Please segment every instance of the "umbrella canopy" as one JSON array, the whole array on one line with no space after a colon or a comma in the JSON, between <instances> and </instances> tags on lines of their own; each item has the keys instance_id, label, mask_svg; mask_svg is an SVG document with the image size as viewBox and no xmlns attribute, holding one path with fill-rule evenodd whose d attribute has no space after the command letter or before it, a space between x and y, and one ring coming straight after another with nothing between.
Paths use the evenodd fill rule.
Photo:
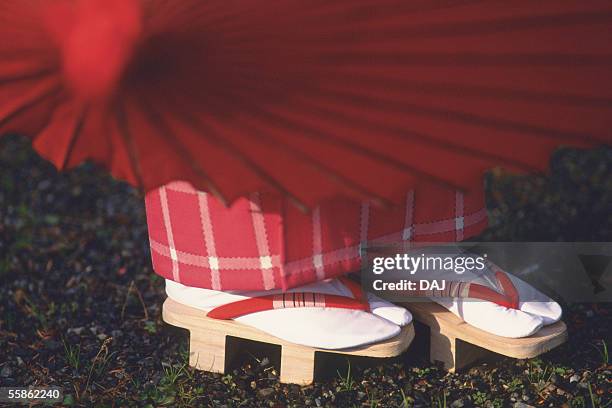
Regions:
<instances>
[{"instance_id":1,"label":"umbrella canopy","mask_svg":"<svg viewBox=\"0 0 612 408\"><path fill-rule=\"evenodd\" d=\"M498 164L516 170L543 170L550 151L560 145L584 146L611 142L612 68L612 3L607 0L580 1L356 0L245 0L241 1L149 0L3 0L0 4L0 133L17 132L30 135L37 150L62 170L89 159L104 165L116 176L148 190L172 180L185 180L227 203L253 191L280 192L300 207L313 207L326 198L345 194L384 202L401 200L406 191L423 183L467 191L479 183L484 170Z\"/></svg>"}]
</instances>

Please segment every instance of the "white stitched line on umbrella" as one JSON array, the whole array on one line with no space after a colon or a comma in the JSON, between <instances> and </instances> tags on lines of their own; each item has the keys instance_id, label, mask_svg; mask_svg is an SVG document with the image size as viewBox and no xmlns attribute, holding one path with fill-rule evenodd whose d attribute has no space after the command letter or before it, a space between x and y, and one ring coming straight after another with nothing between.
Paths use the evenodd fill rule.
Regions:
<instances>
[{"instance_id":1,"label":"white stitched line on umbrella","mask_svg":"<svg viewBox=\"0 0 612 408\"><path fill-rule=\"evenodd\" d=\"M168 246L171 260L172 262L172 272L173 280L180 283L179 266L178 258L176 248L174 243L173 234L170 218L169 211L169 207L167 195L165 187L161 187L159 191L160 200L162 211L163 220L167 235Z\"/></svg>"},{"instance_id":2,"label":"white stitched line on umbrella","mask_svg":"<svg viewBox=\"0 0 612 408\"><path fill-rule=\"evenodd\" d=\"M258 193L253 193L250 198L250 208L255 236L259 255L262 278L265 291L273 288L275 283L269 246L266 229L265 222L259 195Z\"/></svg>"},{"instance_id":3,"label":"white stitched line on umbrella","mask_svg":"<svg viewBox=\"0 0 612 408\"><path fill-rule=\"evenodd\" d=\"M208 196L206 193L198 192L197 195L200 212L201 224L208 256L208 262L211 273L211 287L215 290L221 290L221 285L219 269L220 269L219 260L216 253L216 248L214 238L214 233L210 213L208 201Z\"/></svg>"},{"instance_id":4,"label":"white stitched line on umbrella","mask_svg":"<svg viewBox=\"0 0 612 408\"><path fill-rule=\"evenodd\" d=\"M414 190L412 190L407 193L406 200L406 211L404 228L402 236L402 240L409 241L413 238L413 223L414 201Z\"/></svg>"},{"instance_id":5,"label":"white stitched line on umbrella","mask_svg":"<svg viewBox=\"0 0 612 408\"><path fill-rule=\"evenodd\" d=\"M465 222L464 217L464 197L462 192L456 191L456 202L455 206L456 212L455 224L456 234L456 241L462 241L464 236L464 226Z\"/></svg>"},{"instance_id":6,"label":"white stitched line on umbrella","mask_svg":"<svg viewBox=\"0 0 612 408\"><path fill-rule=\"evenodd\" d=\"M324 262L323 257L321 223L320 211L320 207L316 207L312 213L313 235L313 256L312 261L315 268L316 275L319 280L321 280L325 278Z\"/></svg>"}]
</instances>

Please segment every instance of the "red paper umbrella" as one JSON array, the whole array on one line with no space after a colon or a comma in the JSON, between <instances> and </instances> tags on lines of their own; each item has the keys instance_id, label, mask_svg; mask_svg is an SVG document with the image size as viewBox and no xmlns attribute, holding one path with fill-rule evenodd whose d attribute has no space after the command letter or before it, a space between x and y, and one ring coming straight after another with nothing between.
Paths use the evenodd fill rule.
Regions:
<instances>
[{"instance_id":1,"label":"red paper umbrella","mask_svg":"<svg viewBox=\"0 0 612 408\"><path fill-rule=\"evenodd\" d=\"M612 4L609 0L575 1L291 0L196 1L192 0L100 0L66 1L1 0L0 11L0 131L30 134L38 151L60 168L73 167L87 158L107 166L114 175L149 189L175 179L186 180L228 202L250 191L279 191L306 208L332 195L355 195L389 202L422 181L464 190L479 182L483 170L498 165L520 170L544 170L550 151L560 145L584 146L611 142L612 107Z\"/></svg>"}]
</instances>

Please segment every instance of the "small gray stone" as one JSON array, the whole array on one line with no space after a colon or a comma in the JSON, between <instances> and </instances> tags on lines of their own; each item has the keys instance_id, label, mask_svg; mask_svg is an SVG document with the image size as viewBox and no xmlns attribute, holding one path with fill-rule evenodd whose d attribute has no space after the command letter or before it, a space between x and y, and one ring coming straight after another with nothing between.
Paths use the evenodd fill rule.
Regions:
<instances>
[{"instance_id":1,"label":"small gray stone","mask_svg":"<svg viewBox=\"0 0 612 408\"><path fill-rule=\"evenodd\" d=\"M71 333L76 335L79 336L82 334L85 329L84 327L77 327L75 328L69 328L67 331L68 334L72 334Z\"/></svg>"},{"instance_id":2,"label":"small gray stone","mask_svg":"<svg viewBox=\"0 0 612 408\"><path fill-rule=\"evenodd\" d=\"M458 400L453 401L450 406L452 408L460 408L464 407L464 403L462 399L458 399Z\"/></svg>"},{"instance_id":3,"label":"small gray stone","mask_svg":"<svg viewBox=\"0 0 612 408\"><path fill-rule=\"evenodd\" d=\"M0 372L0 377L7 378L11 376L12 372L11 368L7 365L5 365Z\"/></svg>"},{"instance_id":4,"label":"small gray stone","mask_svg":"<svg viewBox=\"0 0 612 408\"><path fill-rule=\"evenodd\" d=\"M580 376L577 374L575 374L571 376L569 380L570 383L578 382L580 380Z\"/></svg>"},{"instance_id":5,"label":"small gray stone","mask_svg":"<svg viewBox=\"0 0 612 408\"><path fill-rule=\"evenodd\" d=\"M274 393L274 389L269 387L268 388L264 388L259 390L258 392L259 396L265 398L273 394Z\"/></svg>"}]
</instances>

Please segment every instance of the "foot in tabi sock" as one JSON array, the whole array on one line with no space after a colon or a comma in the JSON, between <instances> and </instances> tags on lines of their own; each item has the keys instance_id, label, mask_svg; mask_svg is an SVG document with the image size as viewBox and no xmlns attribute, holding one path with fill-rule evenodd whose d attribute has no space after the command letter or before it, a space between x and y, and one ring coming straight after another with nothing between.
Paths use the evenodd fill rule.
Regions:
<instances>
[{"instance_id":1,"label":"foot in tabi sock","mask_svg":"<svg viewBox=\"0 0 612 408\"><path fill-rule=\"evenodd\" d=\"M516 338L531 336L542 327L556 323L561 319L562 311L559 304L523 280L503 270L489 261L485 261L483 270L467 269L459 274L445 269L435 268L424 271L428 280L446 281L445 289L413 292L413 296L425 296L444 307L467 323L484 331L503 337ZM387 279L391 280L405 278L418 280L422 275L408 276L400 271L389 271ZM448 249L444 259L471 256L478 256ZM436 257L434 250L423 249L423 256Z\"/></svg>"},{"instance_id":2,"label":"foot in tabi sock","mask_svg":"<svg viewBox=\"0 0 612 408\"><path fill-rule=\"evenodd\" d=\"M376 343L395 337L400 333L401 327L411 323L413 316L405 309L380 299L373 295L363 293L359 285L345 278L322 281L292 289L284 293L278 290L255 292L226 292L190 287L166 279L166 290L168 297L177 302L203 311L210 317L221 319L232 319L238 322L255 328L286 341L306 346L325 349L342 349Z\"/></svg>"},{"instance_id":3,"label":"foot in tabi sock","mask_svg":"<svg viewBox=\"0 0 612 408\"><path fill-rule=\"evenodd\" d=\"M509 278L506 288L500 288L500 291L513 291L516 295L517 300L513 306L503 305L487 300L468 298L442 299L435 299L435 301L471 325L490 333L505 337L515 338L526 337L535 333L542 327L556 323L561 319L562 310L559 304L524 281L499 269L498 273L502 273ZM472 280L471 283L484 283L482 278Z\"/></svg>"}]
</instances>

